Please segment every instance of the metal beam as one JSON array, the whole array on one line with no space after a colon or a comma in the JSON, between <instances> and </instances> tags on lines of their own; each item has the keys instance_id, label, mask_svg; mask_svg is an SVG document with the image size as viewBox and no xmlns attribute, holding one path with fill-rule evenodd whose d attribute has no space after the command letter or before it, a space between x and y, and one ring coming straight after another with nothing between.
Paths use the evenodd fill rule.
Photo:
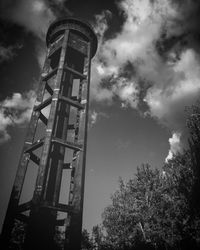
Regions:
<instances>
[{"instance_id":1,"label":"metal beam","mask_svg":"<svg viewBox=\"0 0 200 250\"><path fill-rule=\"evenodd\" d=\"M84 109L85 107L85 105L81 104L80 103L69 98L63 96L59 96L59 100L66 102L66 103L79 109Z\"/></svg>"}]
</instances>

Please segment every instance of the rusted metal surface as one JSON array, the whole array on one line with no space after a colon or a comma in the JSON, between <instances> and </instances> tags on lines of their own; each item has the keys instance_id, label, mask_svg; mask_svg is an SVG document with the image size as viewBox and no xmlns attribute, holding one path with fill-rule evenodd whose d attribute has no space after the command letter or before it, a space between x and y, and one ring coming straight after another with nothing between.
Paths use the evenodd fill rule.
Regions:
<instances>
[{"instance_id":1,"label":"rusted metal surface","mask_svg":"<svg viewBox=\"0 0 200 250\"><path fill-rule=\"evenodd\" d=\"M20 220L27 224L26 235L23 250L29 250L33 249L42 250L46 249L51 250L56 250L56 245L54 241L56 226L66 226L65 250L79 250L81 246L81 238L85 173L89 100L90 68L91 59L96 51L97 45L97 39L90 26L77 19L71 18L67 18L51 25L47 34L47 41L48 51L41 77L40 84L28 131L20 161L7 212L2 233L4 240L8 245L15 219ZM33 195L29 202L19 204L21 193L29 160L38 166L37 178ZM61 187L61 183L64 169L70 175L69 182L69 193L68 202L65 204L59 202ZM41 139L36 138L36 132L39 127L38 120L41 120L45 127L45 133ZM68 156L67 163L65 163L66 150L72 152L72 157ZM59 218L59 213L65 213L68 221ZM49 107L50 109L48 116L42 111ZM73 88L75 84L77 89L75 96L73 93ZM46 97L47 92L50 96Z\"/></svg>"}]
</instances>

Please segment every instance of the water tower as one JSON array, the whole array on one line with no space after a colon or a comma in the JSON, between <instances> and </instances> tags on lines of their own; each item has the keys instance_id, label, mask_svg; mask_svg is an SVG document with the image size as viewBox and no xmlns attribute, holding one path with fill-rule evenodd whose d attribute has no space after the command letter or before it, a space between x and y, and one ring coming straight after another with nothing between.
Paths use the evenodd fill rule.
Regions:
<instances>
[{"instance_id":1,"label":"water tower","mask_svg":"<svg viewBox=\"0 0 200 250\"><path fill-rule=\"evenodd\" d=\"M97 48L97 39L95 34L89 24L73 17L58 20L50 25L46 37L47 49L47 53L40 79L36 102L32 114L19 163L2 231L2 238L8 247L11 238L14 225L17 220L22 222L26 225L24 245L24 250L32 250L57 249L54 240L56 232L56 228L60 226L65 226L66 231L65 249L72 250L80 250L82 223L85 169L86 157L88 115L89 104L90 74L91 59L95 55ZM35 179L33 192L29 201L25 202L21 202L21 197L28 168L34 168L37 173ZM64 191L69 193L66 203L60 202L61 188L66 184L67 189ZM66 218L61 218L64 213Z\"/></svg>"}]
</instances>

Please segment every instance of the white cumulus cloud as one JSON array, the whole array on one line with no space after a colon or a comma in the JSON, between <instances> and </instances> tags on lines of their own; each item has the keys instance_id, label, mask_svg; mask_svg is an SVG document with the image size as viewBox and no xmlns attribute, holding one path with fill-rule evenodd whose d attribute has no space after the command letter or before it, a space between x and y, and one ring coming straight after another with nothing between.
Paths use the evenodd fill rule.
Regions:
<instances>
[{"instance_id":1,"label":"white cumulus cloud","mask_svg":"<svg viewBox=\"0 0 200 250\"><path fill-rule=\"evenodd\" d=\"M168 153L168 155L165 160L166 162L173 158L173 155L179 152L181 152L182 148L181 143L180 137L181 139L181 133L176 132L174 133L173 133L171 138L169 138L170 149Z\"/></svg>"},{"instance_id":2,"label":"white cumulus cloud","mask_svg":"<svg viewBox=\"0 0 200 250\"><path fill-rule=\"evenodd\" d=\"M22 94L18 93L14 93L13 95L0 102L0 143L2 143L10 139L9 128L9 127L22 125L29 121L32 111L36 96L34 91L29 91L29 92Z\"/></svg>"},{"instance_id":3,"label":"white cumulus cloud","mask_svg":"<svg viewBox=\"0 0 200 250\"><path fill-rule=\"evenodd\" d=\"M111 103L114 96L118 96L122 103L122 107L130 106L134 108L138 109L141 95L148 108L148 114L154 118L160 123L169 128L172 134L172 141L170 138L170 154L175 153L172 146L175 139L180 141L179 146L183 145L183 138L185 139L186 130L185 123L186 116L185 111L185 107L194 104L198 99L200 95L200 60L199 53L191 39L191 33L197 30L196 10L198 3L189 0L184 2L165 0L161 1L157 0L153 1L149 0L122 0L118 2L118 7L123 14L125 20L120 31L111 38L107 39L101 37L98 52L93 64L92 73L92 98L98 101L107 100ZM102 26L100 34L103 36L108 27L106 22L107 18L105 14L102 14L101 19L98 15L97 27L102 21ZM126 74L126 68L127 64L132 65L133 70ZM149 84L142 86L140 82L146 82ZM185 37L184 45L180 42Z\"/></svg>"}]
</instances>

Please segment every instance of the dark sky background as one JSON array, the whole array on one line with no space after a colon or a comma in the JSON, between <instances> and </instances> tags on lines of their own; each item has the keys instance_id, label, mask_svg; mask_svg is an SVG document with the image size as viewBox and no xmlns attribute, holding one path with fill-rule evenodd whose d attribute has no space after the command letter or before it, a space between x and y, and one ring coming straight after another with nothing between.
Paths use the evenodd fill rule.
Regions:
<instances>
[{"instance_id":1,"label":"dark sky background","mask_svg":"<svg viewBox=\"0 0 200 250\"><path fill-rule=\"evenodd\" d=\"M200 91L199 22L199 1L185 0L121 0L117 1L77 0L17 0L1 0L0 5L0 116L0 157L1 161L0 174L0 226L3 221L18 162L22 148L27 126L35 98L35 91L45 53L45 35L49 24L57 18L70 15L77 16L90 22L98 36L99 44L98 51L92 63L91 99L90 110L90 123L89 127L86 176L83 226L89 230L96 224L101 222L101 214L106 205L110 204L110 196L117 188L119 175L127 181L135 172L137 167L142 163L149 163L154 167L160 168L166 159L170 159L172 155L186 146L187 132L185 125L186 118L185 107L194 104L199 98Z\"/></svg>"}]
</instances>

